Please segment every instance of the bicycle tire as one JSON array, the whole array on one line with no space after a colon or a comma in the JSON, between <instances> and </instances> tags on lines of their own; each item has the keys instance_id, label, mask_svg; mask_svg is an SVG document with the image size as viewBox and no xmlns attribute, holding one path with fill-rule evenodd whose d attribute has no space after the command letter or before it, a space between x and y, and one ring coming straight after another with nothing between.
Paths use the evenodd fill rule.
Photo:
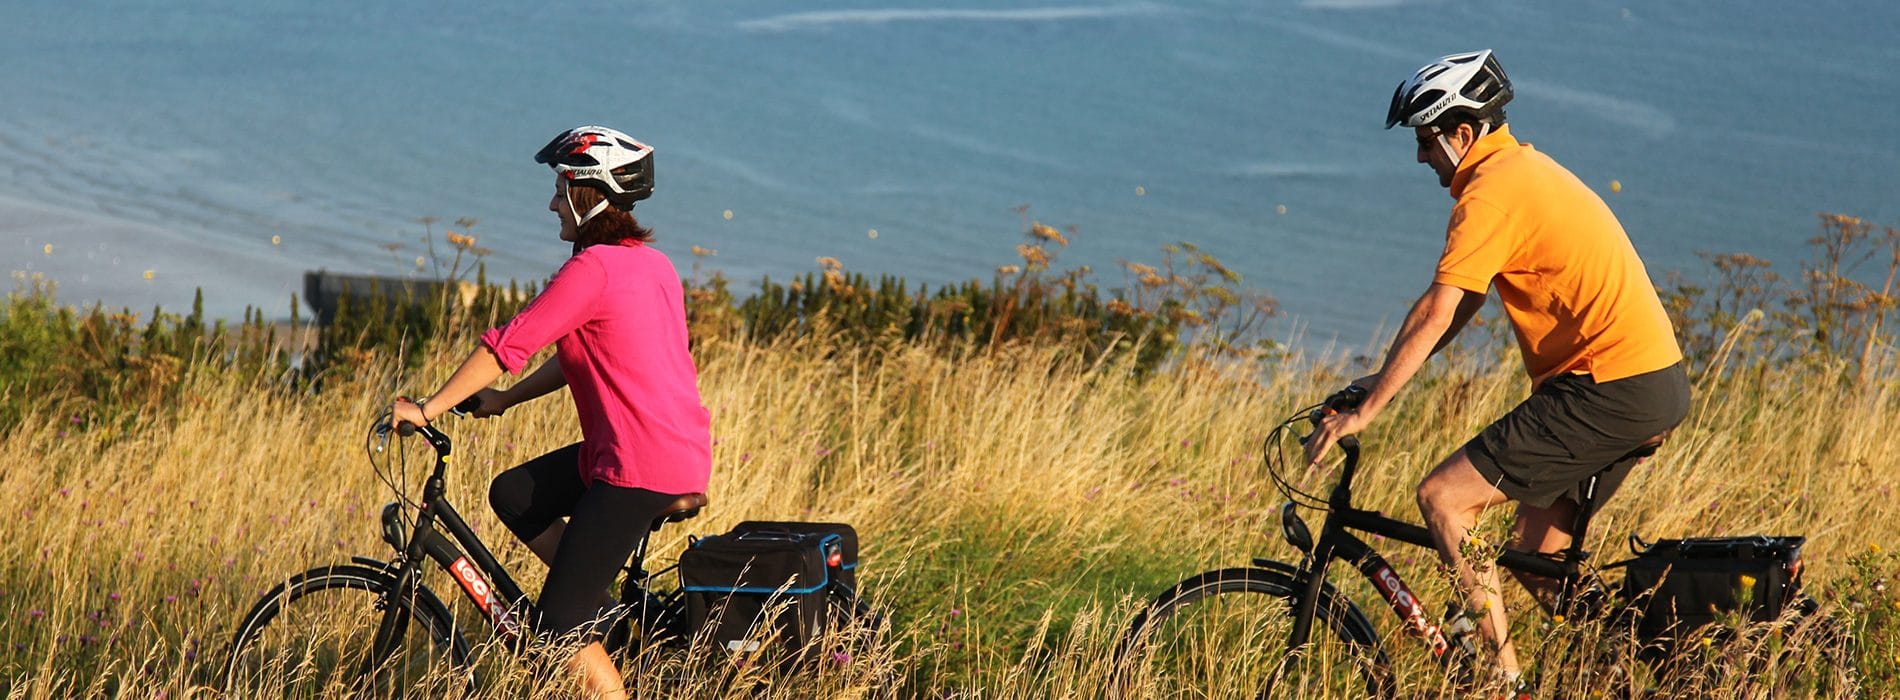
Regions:
<instances>
[{"instance_id":1,"label":"bicycle tire","mask_svg":"<svg viewBox=\"0 0 1900 700\"><path fill-rule=\"evenodd\" d=\"M1158 595L1132 622L1118 646L1110 674L1108 695L1113 698L1342 697L1391 697L1397 693L1390 663L1382 648L1376 631L1358 608L1327 584L1317 607L1310 642L1296 653L1286 647L1295 601L1304 586L1293 566L1281 571L1253 567L1209 571L1188 578Z\"/></svg>"},{"instance_id":2,"label":"bicycle tire","mask_svg":"<svg viewBox=\"0 0 1900 700\"><path fill-rule=\"evenodd\" d=\"M353 564L317 567L291 577L264 595L248 612L235 633L225 668L226 695L237 697L257 696L288 697L387 697L417 694L443 696L459 694L474 685L470 647L455 626L453 615L429 589L419 586L412 597L392 596L396 578L384 564L381 568ZM404 605L410 617L394 658L385 663L371 682L363 678L366 659L382 617L384 600Z\"/></svg>"}]
</instances>

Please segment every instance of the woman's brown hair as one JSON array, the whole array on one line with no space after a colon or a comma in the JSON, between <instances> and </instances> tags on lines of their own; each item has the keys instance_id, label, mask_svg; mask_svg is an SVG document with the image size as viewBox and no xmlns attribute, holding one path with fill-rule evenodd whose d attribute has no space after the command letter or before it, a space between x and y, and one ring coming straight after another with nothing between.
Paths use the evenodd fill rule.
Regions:
<instances>
[{"instance_id":1,"label":"woman's brown hair","mask_svg":"<svg viewBox=\"0 0 1900 700\"><path fill-rule=\"evenodd\" d=\"M576 239L574 243L576 251L589 246L601 244L620 244L628 240L644 243L652 241L654 237L651 228L642 227L630 211L622 210L610 205L590 220L578 227ZM570 186L567 191L576 212L587 212L604 200L605 196L600 191L588 186Z\"/></svg>"}]
</instances>

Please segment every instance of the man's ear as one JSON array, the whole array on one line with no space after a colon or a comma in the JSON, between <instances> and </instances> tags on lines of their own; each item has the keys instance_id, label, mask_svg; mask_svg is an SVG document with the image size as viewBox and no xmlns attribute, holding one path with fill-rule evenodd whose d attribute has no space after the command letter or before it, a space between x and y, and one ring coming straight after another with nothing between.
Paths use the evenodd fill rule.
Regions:
<instances>
[{"instance_id":1,"label":"man's ear","mask_svg":"<svg viewBox=\"0 0 1900 700\"><path fill-rule=\"evenodd\" d=\"M1477 133L1475 128L1471 122L1459 122L1456 126L1456 132L1459 137L1464 143L1464 148L1468 149L1474 144L1477 137Z\"/></svg>"}]
</instances>

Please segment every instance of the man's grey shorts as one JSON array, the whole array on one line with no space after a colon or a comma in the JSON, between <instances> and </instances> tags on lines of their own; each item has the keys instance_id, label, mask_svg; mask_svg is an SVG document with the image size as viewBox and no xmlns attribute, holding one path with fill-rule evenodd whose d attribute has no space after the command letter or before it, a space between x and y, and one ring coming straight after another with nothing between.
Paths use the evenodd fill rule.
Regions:
<instances>
[{"instance_id":1,"label":"man's grey shorts","mask_svg":"<svg viewBox=\"0 0 1900 700\"><path fill-rule=\"evenodd\" d=\"M1478 472L1506 495L1522 504L1548 508L1561 497L1583 505L1582 485L1590 476L1600 474L1593 503L1605 503L1636 463L1654 449L1643 444L1675 427L1686 415L1691 395L1684 365L1680 362L1667 368L1600 384L1587 374L1564 374L1546 380L1532 395L1464 445L1464 451Z\"/></svg>"}]
</instances>

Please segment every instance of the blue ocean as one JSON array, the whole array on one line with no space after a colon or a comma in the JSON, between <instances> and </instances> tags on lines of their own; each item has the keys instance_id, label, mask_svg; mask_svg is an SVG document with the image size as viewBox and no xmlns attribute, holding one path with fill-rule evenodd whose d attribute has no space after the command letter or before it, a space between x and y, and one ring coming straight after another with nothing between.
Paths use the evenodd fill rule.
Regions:
<instances>
[{"instance_id":1,"label":"blue ocean","mask_svg":"<svg viewBox=\"0 0 1900 700\"><path fill-rule=\"evenodd\" d=\"M1749 251L1791 274L1822 211L1900 224L1899 4L1884 3L1310 0L1291 2L849 2L813 4L756 1L398 3L178 0L164 2L11 0L0 7L0 269L54 277L66 302L182 307L201 286L211 312L234 316L247 304L284 317L304 270L411 275L426 232L473 232L488 249L491 278L544 279L568 253L546 208L552 178L530 155L562 128L599 122L656 146L657 193L635 211L683 271L720 269L740 286L814 269L817 256L836 257L852 270L936 283L988 277L1012 261L1028 220L1076 230L1058 265L1088 265L1105 288L1123 284L1120 261L1154 262L1167 242L1193 241L1282 302L1275 335L1361 346L1390 329L1429 280L1451 201L1415 155L1410 133L1380 129L1392 88L1420 65L1442 54L1492 47L1519 89L1509 110L1514 132L1571 169L1609 201L1659 280L1672 269L1702 279L1701 253Z\"/></svg>"}]
</instances>

